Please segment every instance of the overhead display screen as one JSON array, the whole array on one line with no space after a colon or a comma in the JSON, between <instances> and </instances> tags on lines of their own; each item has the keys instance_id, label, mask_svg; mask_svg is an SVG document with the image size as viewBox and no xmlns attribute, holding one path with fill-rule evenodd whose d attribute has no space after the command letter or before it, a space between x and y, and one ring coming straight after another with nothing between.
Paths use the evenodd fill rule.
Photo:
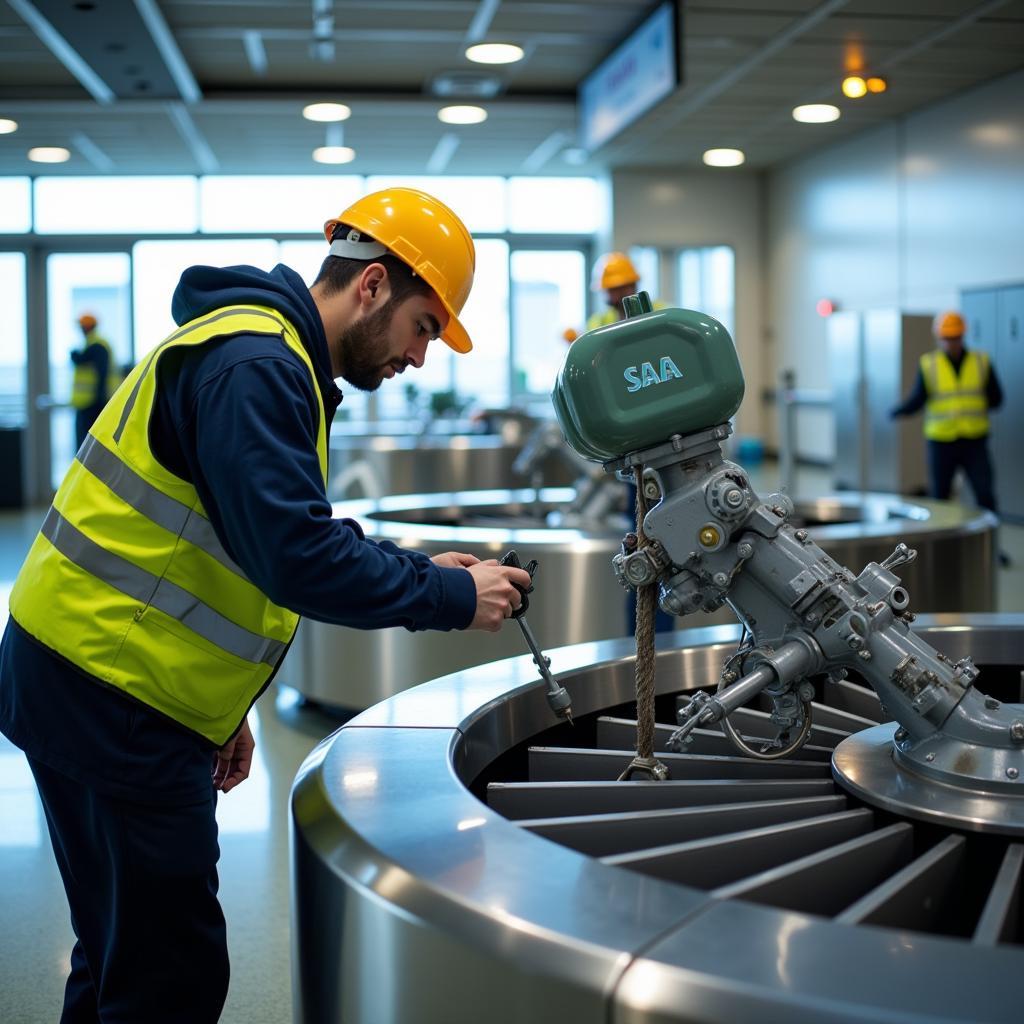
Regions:
<instances>
[{"instance_id":1,"label":"overhead display screen","mask_svg":"<svg viewBox=\"0 0 1024 1024\"><path fill-rule=\"evenodd\" d=\"M596 149L615 136L675 89L681 81L680 52L678 33L678 4L673 0L663 3L580 84L578 91L579 131L580 145L589 151Z\"/></svg>"}]
</instances>

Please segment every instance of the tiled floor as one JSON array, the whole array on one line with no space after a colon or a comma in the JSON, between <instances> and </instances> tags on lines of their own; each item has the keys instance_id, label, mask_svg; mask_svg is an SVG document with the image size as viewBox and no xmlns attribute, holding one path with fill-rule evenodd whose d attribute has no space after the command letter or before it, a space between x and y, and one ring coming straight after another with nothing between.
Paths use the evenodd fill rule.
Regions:
<instances>
[{"instance_id":1,"label":"tiled floor","mask_svg":"<svg viewBox=\"0 0 1024 1024\"><path fill-rule=\"evenodd\" d=\"M340 723L330 718L297 706L292 691L269 692L260 702L252 721L257 735L257 758L249 781L221 800L218 814L221 831L221 896L228 923L232 962L232 982L223 1021L227 1024L280 1024L291 1019L289 924L288 793L297 768L310 749ZM0 1020L7 1024L43 1024L58 1018L68 954L73 941L63 892L52 856L41 811L24 757L0 736L0 1000ZM6 614L7 592L41 519L41 513L0 514L0 622ZM1024 527L1003 527L1002 547L1013 557L1013 567L999 572L998 611L1024 611ZM827 486L821 473L803 473L797 493L820 493ZM755 475L755 484L763 493L774 484L770 465Z\"/></svg>"}]
</instances>

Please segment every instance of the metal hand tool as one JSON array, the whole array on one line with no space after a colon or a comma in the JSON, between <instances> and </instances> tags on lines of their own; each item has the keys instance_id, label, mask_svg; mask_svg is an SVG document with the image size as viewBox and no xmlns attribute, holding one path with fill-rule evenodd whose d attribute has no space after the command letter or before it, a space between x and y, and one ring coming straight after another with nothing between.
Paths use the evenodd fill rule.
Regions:
<instances>
[{"instance_id":1,"label":"metal hand tool","mask_svg":"<svg viewBox=\"0 0 1024 1024\"><path fill-rule=\"evenodd\" d=\"M534 590L532 581L539 564L535 558L523 566L520 562L517 552L511 549L500 561L501 565L524 569L530 575L531 585L527 590L514 584L522 597L522 602L519 608L513 611L512 616L518 623L533 656L533 660L548 688L546 696L552 711L572 724L571 698L566 689L555 680L550 671L550 659L543 654L525 618L529 603L528 594Z\"/></svg>"}]
</instances>

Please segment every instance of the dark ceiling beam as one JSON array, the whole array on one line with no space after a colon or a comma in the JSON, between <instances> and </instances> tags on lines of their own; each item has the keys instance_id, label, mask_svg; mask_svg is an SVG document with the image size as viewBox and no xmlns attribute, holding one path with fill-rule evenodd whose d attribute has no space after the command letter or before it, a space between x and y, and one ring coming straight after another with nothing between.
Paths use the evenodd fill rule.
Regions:
<instances>
[{"instance_id":1,"label":"dark ceiling beam","mask_svg":"<svg viewBox=\"0 0 1024 1024\"><path fill-rule=\"evenodd\" d=\"M112 89L82 58L75 49L43 14L29 0L9 0L10 6L29 26L41 41L60 62L79 82L93 98L96 102L107 105L113 103L117 97Z\"/></svg>"},{"instance_id":2,"label":"dark ceiling beam","mask_svg":"<svg viewBox=\"0 0 1024 1024\"><path fill-rule=\"evenodd\" d=\"M652 132L660 136L667 130L674 127L724 93L790 44L846 5L850 0L828 0L794 21L730 70L688 96L684 94L669 101L664 115L658 118L656 125L641 123L633 128L628 143L617 145L610 143L607 147L607 154L616 159L635 153L645 147Z\"/></svg>"},{"instance_id":3,"label":"dark ceiling beam","mask_svg":"<svg viewBox=\"0 0 1024 1024\"><path fill-rule=\"evenodd\" d=\"M466 34L465 41L467 45L482 41L489 30L492 21L502 0L480 0L478 7Z\"/></svg>"},{"instance_id":4,"label":"dark ceiling beam","mask_svg":"<svg viewBox=\"0 0 1024 1024\"><path fill-rule=\"evenodd\" d=\"M198 102L202 97L202 93L190 69L155 0L134 0L136 9L183 100L191 104Z\"/></svg>"},{"instance_id":5,"label":"dark ceiling beam","mask_svg":"<svg viewBox=\"0 0 1024 1024\"><path fill-rule=\"evenodd\" d=\"M73 147L97 170L103 172L112 172L115 168L115 164L108 154L101 149L85 132L77 131L71 135L70 141Z\"/></svg>"},{"instance_id":6,"label":"dark ceiling beam","mask_svg":"<svg viewBox=\"0 0 1024 1024\"><path fill-rule=\"evenodd\" d=\"M91 3L70 3L65 0L10 0L11 5L55 56L99 103L109 105L118 100L141 98L180 99L188 103L197 103L203 96L155 0L95 0Z\"/></svg>"},{"instance_id":7,"label":"dark ceiling beam","mask_svg":"<svg viewBox=\"0 0 1024 1024\"><path fill-rule=\"evenodd\" d=\"M986 0L953 21L923 36L910 45L893 53L887 58L871 66L874 72L888 72L899 65L963 31L982 18L1007 4L1010 0ZM774 131L791 120L791 114L788 107L783 112L760 120L757 126L745 132L737 142L741 146ZM840 87L838 76L800 98L800 102L821 102L834 98Z\"/></svg>"},{"instance_id":8,"label":"dark ceiling beam","mask_svg":"<svg viewBox=\"0 0 1024 1024\"><path fill-rule=\"evenodd\" d=\"M188 107L184 103L175 101L164 104L164 108L172 123L187 146L200 171L207 174L216 173L220 168L220 164L202 133L195 124Z\"/></svg>"},{"instance_id":9,"label":"dark ceiling beam","mask_svg":"<svg viewBox=\"0 0 1024 1024\"><path fill-rule=\"evenodd\" d=\"M245 30L243 34L243 43L247 59L251 69L256 76L264 76L268 69L268 61L262 35L258 30Z\"/></svg>"}]
</instances>

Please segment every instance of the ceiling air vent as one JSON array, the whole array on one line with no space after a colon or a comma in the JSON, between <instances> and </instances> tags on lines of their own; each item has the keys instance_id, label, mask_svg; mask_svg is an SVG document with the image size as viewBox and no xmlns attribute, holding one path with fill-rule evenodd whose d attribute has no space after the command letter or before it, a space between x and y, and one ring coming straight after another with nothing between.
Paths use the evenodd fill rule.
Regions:
<instances>
[{"instance_id":1,"label":"ceiling air vent","mask_svg":"<svg viewBox=\"0 0 1024 1024\"><path fill-rule=\"evenodd\" d=\"M497 95L502 89L502 82L497 76L481 72L461 70L440 73L427 83L427 92L434 96L446 98L489 98Z\"/></svg>"}]
</instances>

